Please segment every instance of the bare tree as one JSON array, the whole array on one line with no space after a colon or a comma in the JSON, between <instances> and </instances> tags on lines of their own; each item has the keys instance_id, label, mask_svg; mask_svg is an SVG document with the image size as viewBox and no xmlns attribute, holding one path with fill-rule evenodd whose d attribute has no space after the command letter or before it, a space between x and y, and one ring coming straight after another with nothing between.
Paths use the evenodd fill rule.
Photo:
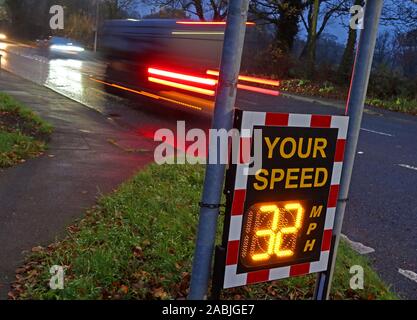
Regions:
<instances>
[{"instance_id":1,"label":"bare tree","mask_svg":"<svg viewBox=\"0 0 417 320\"><path fill-rule=\"evenodd\" d=\"M415 81L417 80L417 27L416 29L409 31L401 33L397 33L394 39L393 44L393 56L395 61L395 65L401 72L406 77Z\"/></svg>"},{"instance_id":2,"label":"bare tree","mask_svg":"<svg viewBox=\"0 0 417 320\"><path fill-rule=\"evenodd\" d=\"M51 0L5 0L4 4L8 14L8 17L11 23L11 31L14 36L20 38L31 38L35 37L39 34L45 33L49 27L48 23L49 23L48 15L51 4ZM32 18L36 16L36 19Z\"/></svg>"},{"instance_id":3,"label":"bare tree","mask_svg":"<svg viewBox=\"0 0 417 320\"><path fill-rule=\"evenodd\" d=\"M395 28L401 32L405 32L417 28L417 1L413 0L385 0L384 6L381 19L382 24Z\"/></svg>"},{"instance_id":4,"label":"bare tree","mask_svg":"<svg viewBox=\"0 0 417 320\"><path fill-rule=\"evenodd\" d=\"M221 21L225 19L227 15L227 10L228 0L143 0L143 2L154 7L170 7L176 9L181 9L190 14L198 17L200 21L212 20L217 21Z\"/></svg>"},{"instance_id":5,"label":"bare tree","mask_svg":"<svg viewBox=\"0 0 417 320\"><path fill-rule=\"evenodd\" d=\"M185 11L181 9L177 9L168 7L164 7L159 10L160 11L153 12L149 14L144 16L143 18L148 19L187 19L188 17Z\"/></svg>"},{"instance_id":6,"label":"bare tree","mask_svg":"<svg viewBox=\"0 0 417 320\"><path fill-rule=\"evenodd\" d=\"M311 77L314 73L316 50L316 45L318 40L328 24L331 18L337 17L344 14L349 11L350 5L350 0L307 0L307 20L303 14L301 20L307 32L307 43L303 50L300 58L306 62L306 66L307 76Z\"/></svg>"},{"instance_id":7,"label":"bare tree","mask_svg":"<svg viewBox=\"0 0 417 320\"><path fill-rule=\"evenodd\" d=\"M387 31L386 31L378 35L375 47L374 60L374 62L373 62L375 66L383 65L387 65L388 66L388 62L391 61L391 63L389 66L391 69L395 66L392 64L393 60L394 59L390 59L391 57L392 52L393 48L393 37L391 33Z\"/></svg>"},{"instance_id":8,"label":"bare tree","mask_svg":"<svg viewBox=\"0 0 417 320\"><path fill-rule=\"evenodd\" d=\"M254 18L258 20L260 23L271 24L275 26L275 40L274 47L280 50L281 53L285 54L289 54L292 50L295 38L299 31L299 24L301 15L305 5L303 0L253 0L250 4L250 12Z\"/></svg>"},{"instance_id":9,"label":"bare tree","mask_svg":"<svg viewBox=\"0 0 417 320\"><path fill-rule=\"evenodd\" d=\"M102 9L104 13L105 18L110 19L124 18L128 16L140 2L140 0L104 0L103 2Z\"/></svg>"},{"instance_id":10,"label":"bare tree","mask_svg":"<svg viewBox=\"0 0 417 320\"><path fill-rule=\"evenodd\" d=\"M353 66L355 53L355 49L357 40L357 30L353 28L352 29L349 23L346 27L348 31L348 36L345 48L342 59L339 65L338 72L338 77L341 82L344 82L349 79ZM354 5L360 5L360 6L364 5L364 0L352 0L351 4Z\"/></svg>"},{"instance_id":11,"label":"bare tree","mask_svg":"<svg viewBox=\"0 0 417 320\"><path fill-rule=\"evenodd\" d=\"M8 11L7 13L6 5L4 0L0 0L0 24L4 22L9 20Z\"/></svg>"}]
</instances>

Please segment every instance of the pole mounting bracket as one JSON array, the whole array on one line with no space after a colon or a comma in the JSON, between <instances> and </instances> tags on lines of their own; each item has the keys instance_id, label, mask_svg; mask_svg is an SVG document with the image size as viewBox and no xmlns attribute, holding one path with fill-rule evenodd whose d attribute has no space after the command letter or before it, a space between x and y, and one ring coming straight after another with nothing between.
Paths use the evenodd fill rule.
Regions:
<instances>
[{"instance_id":1,"label":"pole mounting bracket","mask_svg":"<svg viewBox=\"0 0 417 320\"><path fill-rule=\"evenodd\" d=\"M225 204L211 204L200 202L199 201L199 206L202 207L212 209L217 209L221 207L225 207Z\"/></svg>"}]
</instances>

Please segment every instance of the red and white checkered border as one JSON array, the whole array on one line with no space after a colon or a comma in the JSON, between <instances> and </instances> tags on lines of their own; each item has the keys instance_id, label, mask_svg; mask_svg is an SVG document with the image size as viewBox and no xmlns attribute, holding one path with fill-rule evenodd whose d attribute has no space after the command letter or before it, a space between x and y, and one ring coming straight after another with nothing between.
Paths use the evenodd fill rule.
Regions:
<instances>
[{"instance_id":1,"label":"red and white checkered border","mask_svg":"<svg viewBox=\"0 0 417 320\"><path fill-rule=\"evenodd\" d=\"M237 273L238 254L243 218L244 203L246 194L248 165L247 163L241 163L237 165L233 199L231 211L231 216L226 257L226 263L223 288L229 288L290 277L325 271L327 268L337 201L338 197L348 125L349 118L345 116L294 114L274 113L264 112L242 111L241 138L241 147L244 143L243 140L252 138L253 130L253 126L274 126L297 127L326 128L338 128L338 133L337 142L333 168L331 178L331 182L326 213L320 260L313 262L289 266L243 273ZM240 156L244 159L249 159L249 157Z\"/></svg>"}]
</instances>

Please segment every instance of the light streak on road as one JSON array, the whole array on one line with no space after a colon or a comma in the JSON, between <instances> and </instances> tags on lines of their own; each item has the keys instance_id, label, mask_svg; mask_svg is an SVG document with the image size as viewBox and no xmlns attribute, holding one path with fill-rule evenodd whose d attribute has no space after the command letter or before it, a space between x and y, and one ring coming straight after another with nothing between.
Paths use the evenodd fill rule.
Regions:
<instances>
[{"instance_id":1,"label":"light streak on road","mask_svg":"<svg viewBox=\"0 0 417 320\"><path fill-rule=\"evenodd\" d=\"M250 86L239 84L238 83L237 88L240 89L250 91L258 93L267 94L265 95L279 96L279 91L277 91L261 88Z\"/></svg>"},{"instance_id":2,"label":"light streak on road","mask_svg":"<svg viewBox=\"0 0 417 320\"><path fill-rule=\"evenodd\" d=\"M200 107L172 99L168 98L158 95L150 93L149 92L136 90L122 86L106 82L101 80L95 79L90 77L90 80L109 86L126 91L137 94L145 96L149 98L170 102L186 107L196 110L201 111L202 109Z\"/></svg>"},{"instance_id":3,"label":"light streak on road","mask_svg":"<svg viewBox=\"0 0 417 320\"><path fill-rule=\"evenodd\" d=\"M173 30L172 35L224 35L224 32L208 32L210 31L204 32L197 32L179 31L174 31Z\"/></svg>"},{"instance_id":4,"label":"light streak on road","mask_svg":"<svg viewBox=\"0 0 417 320\"><path fill-rule=\"evenodd\" d=\"M249 76L239 75L238 79L242 81L252 82L255 83L273 86L279 86L280 84L280 82L276 80L267 79ZM213 70L207 70L206 72L208 75L219 76L219 71Z\"/></svg>"}]
</instances>

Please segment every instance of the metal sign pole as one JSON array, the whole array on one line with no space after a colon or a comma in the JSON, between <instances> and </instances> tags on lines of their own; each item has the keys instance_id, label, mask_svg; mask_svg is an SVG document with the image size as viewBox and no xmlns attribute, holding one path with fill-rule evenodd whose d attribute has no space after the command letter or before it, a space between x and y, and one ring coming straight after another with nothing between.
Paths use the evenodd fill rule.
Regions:
<instances>
[{"instance_id":1,"label":"metal sign pole","mask_svg":"<svg viewBox=\"0 0 417 320\"><path fill-rule=\"evenodd\" d=\"M193 263L190 291L188 299L193 300L197 300L206 299L209 280L219 212L219 207L221 199L225 169L225 164L221 164L220 159L220 155L226 153L227 155L227 150L220 150L221 144L217 144L216 141L210 141L209 155L217 151L217 160L215 164L208 164L206 170L199 220L197 239ZM212 128L217 130L221 129L230 130L232 126L233 112L236 96L238 75L239 75L246 25L249 0L231 0L229 3L222 57Z\"/></svg>"},{"instance_id":2,"label":"metal sign pole","mask_svg":"<svg viewBox=\"0 0 417 320\"><path fill-rule=\"evenodd\" d=\"M351 86L346 111L350 118L350 122L348 131L343 169L338 202L336 209L336 213L333 239L332 244L330 265L327 271L319 274L314 298L320 300L328 299L330 294L331 282L333 277L335 264L345 210L356 152L366 96L369 80L381 13L383 5L383 0L368 0L366 4L364 20L364 28L361 32L352 78Z\"/></svg>"}]
</instances>

